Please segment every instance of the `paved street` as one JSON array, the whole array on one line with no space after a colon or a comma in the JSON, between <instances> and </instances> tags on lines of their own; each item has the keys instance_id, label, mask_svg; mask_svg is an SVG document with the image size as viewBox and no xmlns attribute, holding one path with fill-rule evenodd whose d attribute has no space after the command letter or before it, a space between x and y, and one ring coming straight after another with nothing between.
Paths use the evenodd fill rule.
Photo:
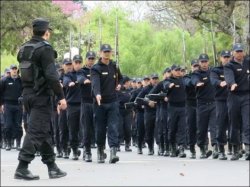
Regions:
<instances>
[{"instance_id":1,"label":"paved street","mask_svg":"<svg viewBox=\"0 0 250 187\"><path fill-rule=\"evenodd\" d=\"M23 181L12 179L17 165L17 156L18 152L15 149L8 152L2 149L1 152L1 186L99 186L97 185L106 186L135 185L146 186L208 186L249 186L249 162L242 160L233 162L231 161L222 161L209 159L205 160L196 159L196 160L185 159L153 156L147 156L147 149L144 149L144 155L136 155L136 150L134 147L132 153L128 153L124 152L124 147L121 147L123 151L119 153L120 158L120 162L114 165L109 164L107 159L105 164L97 164L96 159L96 149L93 149L93 163L86 163L81 160L76 161L61 159L63 158L57 159L58 166L63 170L67 171L68 175L64 178L49 180L47 172L47 167L40 162L41 157L37 157L30 166L30 170L35 174L40 174L40 180L36 181ZM109 158L109 152L107 149L108 156Z\"/></svg>"}]
</instances>

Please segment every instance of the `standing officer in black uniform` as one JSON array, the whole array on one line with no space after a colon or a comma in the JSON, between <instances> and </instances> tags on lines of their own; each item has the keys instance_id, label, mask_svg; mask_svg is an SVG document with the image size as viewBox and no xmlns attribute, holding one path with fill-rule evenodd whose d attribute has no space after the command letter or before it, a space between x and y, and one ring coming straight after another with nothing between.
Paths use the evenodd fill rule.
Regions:
<instances>
[{"instance_id":1,"label":"standing officer in black uniform","mask_svg":"<svg viewBox=\"0 0 250 187\"><path fill-rule=\"evenodd\" d=\"M93 51L88 51L86 55L86 64L83 68L82 71L77 72L77 81L79 82L81 89L81 124L83 131L83 143L84 147L83 158L86 162L92 162L91 145L95 143L96 142L92 142L92 137L95 132L94 116L93 111L93 99L91 93L91 88L90 73L91 69L95 62L96 57L96 53Z\"/></svg>"},{"instance_id":2,"label":"standing officer in black uniform","mask_svg":"<svg viewBox=\"0 0 250 187\"><path fill-rule=\"evenodd\" d=\"M19 163L15 173L15 179L37 180L40 177L33 175L28 169L28 165L34 158L37 150L41 152L42 162L48 166L49 178L57 178L66 176L66 173L60 170L55 163L55 156L51 140L52 140L50 126L52 111L51 95L54 93L59 98L59 103L58 108L65 109L67 106L61 86L60 87L59 77L56 71L54 61L55 53L51 45L47 42L51 35L51 31L48 21L41 18L33 20L33 35L32 39L24 44L19 51L17 58L20 64L20 69L23 86L23 100L25 108L29 115L29 125L28 130L24 139L23 145L18 157Z\"/></svg>"},{"instance_id":3,"label":"standing officer in black uniform","mask_svg":"<svg viewBox=\"0 0 250 187\"><path fill-rule=\"evenodd\" d=\"M228 93L227 86L224 75L224 69L223 67L230 61L231 53L229 50L223 50L220 55L220 59L221 63L219 67L214 67L211 71L210 77L212 85L214 86L216 91L215 96L216 112L216 116L217 136L217 140L219 148L219 159L222 160L227 160L224 147L227 143L227 137L226 132L228 129L229 124L228 115L228 110L227 103Z\"/></svg>"},{"instance_id":4,"label":"standing officer in black uniform","mask_svg":"<svg viewBox=\"0 0 250 187\"><path fill-rule=\"evenodd\" d=\"M137 131L137 145L138 149L137 152L138 154L142 154L143 143L145 134L144 117L144 106L137 104L135 106L135 119ZM130 102L135 102L136 99L139 93L142 91L143 87L147 86L148 85L150 80L149 77L144 77L142 84L139 84L141 80L139 80L138 79L137 88L132 94L130 100Z\"/></svg>"},{"instance_id":5,"label":"standing officer in black uniform","mask_svg":"<svg viewBox=\"0 0 250 187\"><path fill-rule=\"evenodd\" d=\"M21 138L23 134L21 123L22 123L22 106L20 102L19 101L19 97L21 96L22 92L22 84L21 79L18 74L18 70L17 66L13 64L13 65L10 66L10 76L3 79L2 79L0 84L3 96L2 100L3 100L4 107L5 125L5 129L7 144L6 149L7 151L11 150L11 143L15 138L16 140L17 146L17 150L21 150L20 149Z\"/></svg>"},{"instance_id":6,"label":"standing officer in black uniform","mask_svg":"<svg viewBox=\"0 0 250 187\"><path fill-rule=\"evenodd\" d=\"M215 90L210 81L210 79L209 58L207 54L201 54L199 57L199 64L200 68L192 74L191 78L192 84L196 87L197 109L197 128L198 132L197 137L197 143L200 148L201 154L200 158L205 159L211 156L212 152L210 151L206 151L206 148L208 144L207 140L208 132L208 128L210 128L211 142L214 149L215 150L217 145L216 136L216 130L214 129L215 123L215 116L216 118L214 99L215 94Z\"/></svg>"},{"instance_id":7,"label":"standing officer in black uniform","mask_svg":"<svg viewBox=\"0 0 250 187\"><path fill-rule=\"evenodd\" d=\"M145 97L158 82L159 78L157 74L153 74L151 75L150 84L143 88L141 92L139 93L137 97L139 98L143 98L144 100L142 104L144 105L144 116L145 134L145 138L148 145L148 155L154 155L154 134L155 130L156 112L156 101L146 100Z\"/></svg>"},{"instance_id":8,"label":"standing officer in black uniform","mask_svg":"<svg viewBox=\"0 0 250 187\"><path fill-rule=\"evenodd\" d=\"M111 59L112 49L109 44L102 44L100 51L100 55L101 57L96 64L92 67L91 72L92 91L95 98L94 105L94 112L96 127L96 139L98 148L97 152L98 156L98 163L104 163L106 158L104 151L106 136L106 131L108 138L108 142L110 149L110 163L116 163L120 159L116 155L119 144L118 136L119 114L119 106L118 106L116 89L119 83L123 79L119 69L116 65Z\"/></svg>"},{"instance_id":9,"label":"standing officer in black uniform","mask_svg":"<svg viewBox=\"0 0 250 187\"><path fill-rule=\"evenodd\" d=\"M119 141L122 142L125 140L125 150L126 152L130 152L133 150L131 149L130 149L132 129L132 108L125 108L125 103L129 102L131 95L130 90L131 92L130 85L130 78L126 76L124 76L122 81L122 85L121 88L118 92L119 108L119 113L120 113L119 117L120 121L119 126Z\"/></svg>"},{"instance_id":10,"label":"standing officer in black uniform","mask_svg":"<svg viewBox=\"0 0 250 187\"><path fill-rule=\"evenodd\" d=\"M238 43L233 46L233 58L229 63L224 66L224 70L225 80L229 88L228 108L229 112L230 134L230 141L233 145L233 155L231 160L238 160L240 156L239 154L240 136L240 130L242 126L243 144L244 142L246 150L245 159L250 160L250 127L249 116L250 94L249 86L250 68L250 63L249 58L244 59L244 49L242 45Z\"/></svg>"},{"instance_id":11,"label":"standing officer in black uniform","mask_svg":"<svg viewBox=\"0 0 250 187\"><path fill-rule=\"evenodd\" d=\"M179 148L179 157L182 158L186 157L186 155L184 151L184 146L186 143L186 130L185 109L185 102L186 98L184 81L183 80L181 71L181 67L177 65L173 65L171 68L172 76L165 81L164 84L164 88L166 89L168 101L168 125L169 129L168 130L168 135L169 141L171 148L171 157L176 157L177 155L177 151L176 144L178 144Z\"/></svg>"},{"instance_id":12,"label":"standing officer in black uniform","mask_svg":"<svg viewBox=\"0 0 250 187\"><path fill-rule=\"evenodd\" d=\"M69 141L69 130L67 118L67 111L65 110L59 110L59 117L58 121L59 127L59 132L60 146L63 152L63 158L68 160L70 152ZM67 93L67 89L64 87L63 86L63 81L64 75L68 73L73 71L73 67L72 62L69 58L67 58L63 60L63 70L64 70L60 77L60 83L63 89L64 95L68 94Z\"/></svg>"},{"instance_id":13,"label":"standing officer in black uniform","mask_svg":"<svg viewBox=\"0 0 250 187\"><path fill-rule=\"evenodd\" d=\"M73 71L68 73L64 75L63 80L63 85L66 89L66 99L68 104L67 113L67 119L69 130L69 137L70 145L72 149L73 153L73 160L77 160L80 155L80 150L78 150L79 142L80 119L81 105L81 93L80 86L77 80L77 74L79 70L80 72L82 65L82 57L79 55L75 55L73 58Z\"/></svg>"},{"instance_id":14,"label":"standing officer in black uniform","mask_svg":"<svg viewBox=\"0 0 250 187\"><path fill-rule=\"evenodd\" d=\"M184 76L184 81L187 99L186 97L186 119L187 125L188 131L187 129L188 137L188 144L190 147L191 156L190 157L191 159L195 159L196 157L195 144L196 146L197 140L197 126L196 107L197 104L196 99L195 87L191 82L191 77L193 72L198 70L199 68L199 64L197 59L193 59L191 62L191 72L188 74Z\"/></svg>"}]
</instances>

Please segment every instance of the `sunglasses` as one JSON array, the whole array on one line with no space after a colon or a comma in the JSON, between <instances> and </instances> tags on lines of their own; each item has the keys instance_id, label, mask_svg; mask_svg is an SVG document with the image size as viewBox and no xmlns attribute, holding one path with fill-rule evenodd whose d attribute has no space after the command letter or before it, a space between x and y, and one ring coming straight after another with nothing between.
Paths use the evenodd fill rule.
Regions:
<instances>
[{"instance_id":1,"label":"sunglasses","mask_svg":"<svg viewBox=\"0 0 250 187\"><path fill-rule=\"evenodd\" d=\"M202 63L207 63L209 61L202 60L204 61L199 61Z\"/></svg>"},{"instance_id":2,"label":"sunglasses","mask_svg":"<svg viewBox=\"0 0 250 187\"><path fill-rule=\"evenodd\" d=\"M222 58L230 58L230 56L225 56Z\"/></svg>"},{"instance_id":3,"label":"sunglasses","mask_svg":"<svg viewBox=\"0 0 250 187\"><path fill-rule=\"evenodd\" d=\"M110 53L112 51L102 51L105 53Z\"/></svg>"},{"instance_id":4,"label":"sunglasses","mask_svg":"<svg viewBox=\"0 0 250 187\"><path fill-rule=\"evenodd\" d=\"M96 58L88 58L88 60L94 60Z\"/></svg>"},{"instance_id":5,"label":"sunglasses","mask_svg":"<svg viewBox=\"0 0 250 187\"><path fill-rule=\"evenodd\" d=\"M238 51L235 52L237 53L242 53L244 51L240 50Z\"/></svg>"},{"instance_id":6,"label":"sunglasses","mask_svg":"<svg viewBox=\"0 0 250 187\"><path fill-rule=\"evenodd\" d=\"M17 68L10 68L13 70L17 70Z\"/></svg>"}]
</instances>

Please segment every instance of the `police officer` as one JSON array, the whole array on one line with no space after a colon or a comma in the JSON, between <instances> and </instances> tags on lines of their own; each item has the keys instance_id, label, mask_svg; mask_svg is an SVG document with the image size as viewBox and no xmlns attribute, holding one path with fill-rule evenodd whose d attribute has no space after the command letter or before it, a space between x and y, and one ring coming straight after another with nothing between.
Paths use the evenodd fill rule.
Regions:
<instances>
[{"instance_id":1,"label":"police officer","mask_svg":"<svg viewBox=\"0 0 250 187\"><path fill-rule=\"evenodd\" d=\"M125 139L125 150L126 152L130 152L133 150L131 149L130 149L132 129L132 108L125 108L125 103L129 102L131 95L130 82L130 78L126 76L124 76L122 81L122 85L120 90L118 91L119 109L119 116L120 120L119 127L119 138L120 142L123 142Z\"/></svg>"},{"instance_id":2,"label":"police officer","mask_svg":"<svg viewBox=\"0 0 250 187\"><path fill-rule=\"evenodd\" d=\"M136 104L135 107L135 119L137 131L137 145L138 149L137 150L137 154L143 154L142 150L143 146L143 143L145 135L144 117L144 108L142 105ZM130 102L135 102L138 95L141 91L142 91L143 87L147 86L149 84L150 78L147 76L145 76L142 81L139 78L137 81L137 88L132 94L130 100Z\"/></svg>"},{"instance_id":3,"label":"police officer","mask_svg":"<svg viewBox=\"0 0 250 187\"><path fill-rule=\"evenodd\" d=\"M21 48L18 54L18 60L20 64L20 69L23 86L23 101L26 109L29 115L29 125L28 130L24 139L23 145L18 157L19 163L15 173L15 178L18 179L35 180L39 179L39 176L33 175L28 169L28 165L34 158L37 149L41 152L42 162L48 166L49 178L57 178L66 176L66 173L60 170L55 163L55 156L51 140L52 140L51 133L50 124L52 113L52 111L50 95L54 93L58 97L59 101L58 108L66 109L67 105L59 82L59 78L55 68L54 60L55 54L51 45L47 42L51 35L51 30L48 21L42 18L38 18L32 22L33 28L33 35L32 39L24 44ZM36 76L33 75L32 66L36 72Z\"/></svg>"},{"instance_id":4,"label":"police officer","mask_svg":"<svg viewBox=\"0 0 250 187\"><path fill-rule=\"evenodd\" d=\"M182 158L186 157L186 155L184 151L184 146L186 143L186 130L185 109L185 102L186 98L184 81L183 80L181 71L181 67L177 65L172 65L171 70L172 76L165 81L164 83L164 87L167 91L167 96L169 105L168 106L168 127L169 127L168 131L168 135L169 141L171 148L171 157L176 157L177 155L177 151L176 144L178 144L179 148L179 157Z\"/></svg>"},{"instance_id":5,"label":"police officer","mask_svg":"<svg viewBox=\"0 0 250 187\"><path fill-rule=\"evenodd\" d=\"M228 128L229 123L228 116L227 100L228 96L227 85L225 80L223 67L230 61L231 53L229 50L223 50L220 55L220 59L221 63L220 66L212 68L210 76L212 85L215 87L216 91L215 95L216 113L216 125L218 130L217 133L217 140L219 148L219 159L222 160L227 160L224 147L227 143L227 137L226 132Z\"/></svg>"},{"instance_id":6,"label":"police officer","mask_svg":"<svg viewBox=\"0 0 250 187\"><path fill-rule=\"evenodd\" d=\"M90 71L95 62L96 58L96 53L93 51L88 51L86 55L86 64L83 68L82 71L77 72L77 81L79 82L81 89L81 124L83 131L83 142L84 148L83 159L87 162L92 162L91 145L91 144L95 144L95 142L92 142L92 136L94 135L95 131L94 117L93 108L93 99L91 93Z\"/></svg>"},{"instance_id":7,"label":"police officer","mask_svg":"<svg viewBox=\"0 0 250 187\"><path fill-rule=\"evenodd\" d=\"M78 149L79 143L79 137L80 123L81 103L81 92L79 84L77 80L77 75L78 71L80 71L82 67L82 57L79 55L75 55L73 58L73 71L68 73L64 75L63 80L63 85L66 89L66 99L68 104L67 113L67 119L69 130L69 139L71 148L73 152L73 160L77 160L80 155L80 150Z\"/></svg>"},{"instance_id":8,"label":"police officer","mask_svg":"<svg viewBox=\"0 0 250 187\"><path fill-rule=\"evenodd\" d=\"M21 79L18 74L18 70L17 66L13 64L13 65L10 66L10 76L3 79L2 79L0 84L3 96L4 109L5 123L5 129L7 144L6 149L7 151L11 150L11 144L12 140L16 139L17 149L17 150L21 150L20 149L21 138L23 134L21 123L22 123L22 106L19 100L20 95L21 97L22 91L22 86Z\"/></svg>"},{"instance_id":9,"label":"police officer","mask_svg":"<svg viewBox=\"0 0 250 187\"><path fill-rule=\"evenodd\" d=\"M68 159L69 157L70 151L71 153L69 146L69 130L67 118L67 111L65 110L59 110L59 117L58 121L59 125L59 132L60 146L62 150L64 159ZM60 77L61 88L62 86L63 88L64 95L68 94L67 93L67 89L64 87L63 86L63 79L64 75L68 73L73 71L73 67L72 62L69 58L67 58L63 60L63 70L64 70Z\"/></svg>"},{"instance_id":10,"label":"police officer","mask_svg":"<svg viewBox=\"0 0 250 187\"><path fill-rule=\"evenodd\" d=\"M100 58L96 64L92 67L91 72L91 78L93 94L95 98L94 105L94 112L96 127L96 139L98 148L97 153L98 159L98 163L104 163L106 158L104 151L106 136L106 131L108 138L108 142L110 149L110 163L116 163L120 159L116 155L119 144L118 136L119 114L119 108L118 104L117 99L116 87L119 86L119 82L122 80L122 76L120 72L119 68L117 68L115 62L111 60L112 50L111 46L108 44L103 44L100 49Z\"/></svg>"},{"instance_id":11,"label":"police officer","mask_svg":"<svg viewBox=\"0 0 250 187\"><path fill-rule=\"evenodd\" d=\"M196 97L195 88L191 82L191 77L193 72L198 70L199 68L199 64L197 59L193 59L191 62L191 71L190 73L185 75L184 77L184 81L187 99L186 97L186 119L188 130L187 129L188 137L188 144L190 148L191 155L190 157L191 159L195 159L196 157L195 144L196 146L197 140L197 127L196 108L197 103L196 101Z\"/></svg>"},{"instance_id":12,"label":"police officer","mask_svg":"<svg viewBox=\"0 0 250 187\"><path fill-rule=\"evenodd\" d=\"M230 141L233 145L233 155L231 160L238 160L240 156L239 154L240 136L240 130L242 125L243 140L246 150L245 159L248 160L250 159L250 151L249 147L250 143L250 133L249 110L250 96L249 83L250 71L249 64L250 64L249 60L244 60L244 49L242 44L238 43L233 46L233 58L229 63L224 66L224 74L226 83L229 87L228 108L229 112L230 134Z\"/></svg>"},{"instance_id":13,"label":"police officer","mask_svg":"<svg viewBox=\"0 0 250 187\"><path fill-rule=\"evenodd\" d=\"M155 129L156 111L156 102L154 101L149 100L144 100L142 104L144 105L144 115L145 133L145 138L146 142L148 145L148 155L153 155L154 153L154 135ZM145 97L151 90L157 83L158 85L159 78L157 74L152 74L151 76L150 83L142 89L142 91L138 94L138 98L143 98L145 99Z\"/></svg>"},{"instance_id":14,"label":"police officer","mask_svg":"<svg viewBox=\"0 0 250 187\"><path fill-rule=\"evenodd\" d=\"M217 147L215 124L215 116L216 118L215 109L214 98L215 94L215 90L210 81L210 79L209 58L207 54L201 54L199 57L199 70L193 72L192 76L191 77L192 84L196 87L197 109L197 132L198 130L197 139L197 143L200 148L201 154L200 158L205 159L211 156L212 152L210 151L206 151L206 147L208 143L207 140L208 128L210 128L211 142L214 149L214 152L216 152L216 145Z\"/></svg>"}]
</instances>

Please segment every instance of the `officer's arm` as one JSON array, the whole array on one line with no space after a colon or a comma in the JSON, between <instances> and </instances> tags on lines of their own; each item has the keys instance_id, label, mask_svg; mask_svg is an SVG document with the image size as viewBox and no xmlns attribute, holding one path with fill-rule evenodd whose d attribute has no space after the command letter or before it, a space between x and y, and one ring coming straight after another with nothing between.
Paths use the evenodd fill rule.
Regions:
<instances>
[{"instance_id":1,"label":"officer's arm","mask_svg":"<svg viewBox=\"0 0 250 187\"><path fill-rule=\"evenodd\" d=\"M186 87L188 87L192 86L191 78L187 76L184 76L183 78L183 82Z\"/></svg>"},{"instance_id":2,"label":"officer's arm","mask_svg":"<svg viewBox=\"0 0 250 187\"><path fill-rule=\"evenodd\" d=\"M92 89L94 96L101 95L100 86L100 75L99 73L96 69L92 68L91 71L91 77Z\"/></svg>"},{"instance_id":3,"label":"officer's arm","mask_svg":"<svg viewBox=\"0 0 250 187\"><path fill-rule=\"evenodd\" d=\"M193 73L191 77L191 83L195 86L197 86L198 83L202 83L202 81L200 81L200 78L198 74L197 73Z\"/></svg>"},{"instance_id":4,"label":"officer's arm","mask_svg":"<svg viewBox=\"0 0 250 187\"><path fill-rule=\"evenodd\" d=\"M162 82L159 83L150 90L149 94L156 94L160 93L163 89L162 88Z\"/></svg>"},{"instance_id":5,"label":"officer's arm","mask_svg":"<svg viewBox=\"0 0 250 187\"><path fill-rule=\"evenodd\" d=\"M226 83L229 85L230 88L233 84L237 83L235 81L234 73L231 67L230 68L230 64L229 66L228 64L224 66L224 74Z\"/></svg>"},{"instance_id":6,"label":"officer's arm","mask_svg":"<svg viewBox=\"0 0 250 187\"><path fill-rule=\"evenodd\" d=\"M212 85L216 87L219 87L221 82L221 80L220 80L218 75L213 69L210 74L210 80Z\"/></svg>"},{"instance_id":7,"label":"officer's arm","mask_svg":"<svg viewBox=\"0 0 250 187\"><path fill-rule=\"evenodd\" d=\"M83 74L85 73L82 72L80 73L78 73L77 76L77 81L79 84L84 85L84 81L89 79Z\"/></svg>"},{"instance_id":8,"label":"officer's arm","mask_svg":"<svg viewBox=\"0 0 250 187\"><path fill-rule=\"evenodd\" d=\"M48 47L46 46L42 52L41 57L40 55L42 70L43 68L45 78L53 91L58 98L59 100L64 99L64 95L59 80L59 76L57 71L56 70L55 64L54 62L55 54L54 50L50 47Z\"/></svg>"},{"instance_id":9,"label":"officer's arm","mask_svg":"<svg viewBox=\"0 0 250 187\"><path fill-rule=\"evenodd\" d=\"M68 88L69 87L69 83L72 82L71 77L70 78L69 74L65 74L63 78L63 84L62 82L63 86L63 87Z\"/></svg>"}]
</instances>

